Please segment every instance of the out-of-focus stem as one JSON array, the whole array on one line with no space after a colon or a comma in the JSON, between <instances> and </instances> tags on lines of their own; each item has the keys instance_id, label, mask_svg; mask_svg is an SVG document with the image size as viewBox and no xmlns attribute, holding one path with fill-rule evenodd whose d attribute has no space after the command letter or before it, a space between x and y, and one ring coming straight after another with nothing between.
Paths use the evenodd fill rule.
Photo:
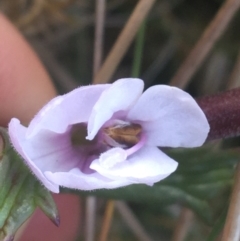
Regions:
<instances>
[{"instance_id":1,"label":"out-of-focus stem","mask_svg":"<svg viewBox=\"0 0 240 241\"><path fill-rule=\"evenodd\" d=\"M240 87L235 89L220 93L216 95L205 97L200 98L196 100L199 105L205 114L210 125L210 131L208 136L208 140L232 137L240 135Z\"/></svg>"},{"instance_id":2,"label":"out-of-focus stem","mask_svg":"<svg viewBox=\"0 0 240 241\"><path fill-rule=\"evenodd\" d=\"M240 235L240 187L240 163L238 163L236 170L234 184L228 213L225 226L223 232L222 241L239 241Z\"/></svg>"},{"instance_id":3,"label":"out-of-focus stem","mask_svg":"<svg viewBox=\"0 0 240 241\"><path fill-rule=\"evenodd\" d=\"M156 0L140 0L129 19L120 35L117 40L108 56L99 72L97 74L94 79L94 84L104 83L108 82L126 52L128 48L132 42L140 26L146 17L146 16L150 10L155 1Z\"/></svg>"},{"instance_id":4,"label":"out-of-focus stem","mask_svg":"<svg viewBox=\"0 0 240 241\"><path fill-rule=\"evenodd\" d=\"M208 54L216 42L223 33L236 12L240 6L240 0L226 0L212 21L206 29L197 43L179 69L170 82L170 85L176 86L182 88L186 86L193 75L197 70Z\"/></svg>"},{"instance_id":5,"label":"out-of-focus stem","mask_svg":"<svg viewBox=\"0 0 240 241\"><path fill-rule=\"evenodd\" d=\"M94 48L93 67L93 75L95 76L101 65L102 55L103 38L104 34L104 30L105 10L105 4L106 4L105 0L96 0L96 9L95 30ZM93 241L95 236L95 232L96 210L96 205L97 201L96 197L90 196L91 197L87 197L86 201L87 205L86 218L86 231L85 237L86 235L86 241Z\"/></svg>"},{"instance_id":6,"label":"out-of-focus stem","mask_svg":"<svg viewBox=\"0 0 240 241\"><path fill-rule=\"evenodd\" d=\"M193 218L193 214L192 211L186 208L182 208L180 215L178 219L176 228L175 228L173 236L172 241L184 241L186 237L187 233L189 229Z\"/></svg>"},{"instance_id":7,"label":"out-of-focus stem","mask_svg":"<svg viewBox=\"0 0 240 241\"><path fill-rule=\"evenodd\" d=\"M236 88L240 86L240 49L238 55L237 60L234 66L228 82L227 85L227 89L229 89Z\"/></svg>"},{"instance_id":8,"label":"out-of-focus stem","mask_svg":"<svg viewBox=\"0 0 240 241\"><path fill-rule=\"evenodd\" d=\"M24 26L28 25L31 21L33 21L36 17L40 15L43 9L45 2L44 0L34 0L36 1L32 1L32 5L33 5L28 13L24 15L16 22L17 25L21 27Z\"/></svg>"},{"instance_id":9,"label":"out-of-focus stem","mask_svg":"<svg viewBox=\"0 0 240 241\"><path fill-rule=\"evenodd\" d=\"M107 239L107 238L109 231L110 225L111 223L114 210L114 201L112 200L110 200L107 202L106 209L104 217L103 224L100 236L99 241L106 241Z\"/></svg>"},{"instance_id":10,"label":"out-of-focus stem","mask_svg":"<svg viewBox=\"0 0 240 241\"><path fill-rule=\"evenodd\" d=\"M140 73L141 64L142 60L143 49L144 41L145 31L146 25L146 21L145 21L140 28L138 33L137 35L134 54L134 59L133 64L131 77L139 77Z\"/></svg>"},{"instance_id":11,"label":"out-of-focus stem","mask_svg":"<svg viewBox=\"0 0 240 241\"><path fill-rule=\"evenodd\" d=\"M86 226L85 233L86 241L92 241L94 240L95 232L95 226L96 208L96 198L92 196L88 196L86 200Z\"/></svg>"},{"instance_id":12,"label":"out-of-focus stem","mask_svg":"<svg viewBox=\"0 0 240 241\"><path fill-rule=\"evenodd\" d=\"M94 77L100 68L102 60L103 41L104 32L105 8L105 0L96 0L96 13L95 32L94 53L93 69Z\"/></svg>"},{"instance_id":13,"label":"out-of-focus stem","mask_svg":"<svg viewBox=\"0 0 240 241\"><path fill-rule=\"evenodd\" d=\"M152 241L152 240L144 229L141 224L130 209L125 202L121 201L116 201L116 207L121 215L128 226L133 232L136 236L139 241Z\"/></svg>"}]
</instances>

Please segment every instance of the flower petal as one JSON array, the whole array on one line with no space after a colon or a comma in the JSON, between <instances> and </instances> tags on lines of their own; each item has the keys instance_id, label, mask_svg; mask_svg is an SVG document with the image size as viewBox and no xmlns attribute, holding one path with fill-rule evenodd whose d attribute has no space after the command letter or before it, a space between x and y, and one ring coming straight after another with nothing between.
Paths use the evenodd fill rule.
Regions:
<instances>
[{"instance_id":1,"label":"flower petal","mask_svg":"<svg viewBox=\"0 0 240 241\"><path fill-rule=\"evenodd\" d=\"M59 192L59 185L53 183L46 179L46 178L42 172L35 164L31 159L28 154L24 149L24 144L27 144L25 138L24 139L27 129L27 128L21 125L19 121L20 120L14 119L13 118L9 124L9 133L10 139L13 145L16 150L23 158L25 162L30 169L36 176L45 187L51 191L57 193Z\"/></svg>"},{"instance_id":2,"label":"flower petal","mask_svg":"<svg viewBox=\"0 0 240 241\"><path fill-rule=\"evenodd\" d=\"M45 172L45 175L48 179L50 181L64 187L82 190L89 190L100 189L104 188L109 189L116 188L129 185L130 184L132 184L132 182L126 179L122 178L117 180L109 179L97 173L90 174L85 174L81 172L78 168L75 168L68 172L58 172L54 173L50 172L49 171Z\"/></svg>"},{"instance_id":3,"label":"flower petal","mask_svg":"<svg viewBox=\"0 0 240 241\"><path fill-rule=\"evenodd\" d=\"M133 183L144 183L150 185L161 180L165 178L169 175L176 170L178 164L172 159L165 154L156 147L144 147L132 155L128 157L126 161L119 163L110 168L105 168L99 161L99 159L93 161L89 168L95 170L99 173L107 178L113 179L118 180L116 179L122 178L127 179Z\"/></svg>"},{"instance_id":4,"label":"flower petal","mask_svg":"<svg viewBox=\"0 0 240 241\"><path fill-rule=\"evenodd\" d=\"M202 145L206 139L209 129L209 125L203 112L192 97L187 93L178 88L161 85L152 87L145 91L127 115L127 119L137 122L140 122L147 137L147 144L153 146L183 147L194 147Z\"/></svg>"},{"instance_id":5,"label":"flower petal","mask_svg":"<svg viewBox=\"0 0 240 241\"><path fill-rule=\"evenodd\" d=\"M92 109L95 104L103 91L110 87L109 83L104 85L97 85L82 87L76 89L62 96L59 96L51 100L48 104L43 107L30 123L27 132L27 137L30 137L36 134L40 129L45 129L53 131L57 133L64 133L69 125L78 123L87 122L90 115Z\"/></svg>"},{"instance_id":6,"label":"flower petal","mask_svg":"<svg viewBox=\"0 0 240 241\"><path fill-rule=\"evenodd\" d=\"M137 100L141 94L143 90L144 85L142 80L135 78L127 78L125 79L120 79L112 84L108 89L104 91L99 99L96 103L89 119L88 126L88 134L87 139L92 140L95 136L98 131L104 123L110 119L113 115L115 113L119 111L125 111L129 109Z\"/></svg>"}]
</instances>

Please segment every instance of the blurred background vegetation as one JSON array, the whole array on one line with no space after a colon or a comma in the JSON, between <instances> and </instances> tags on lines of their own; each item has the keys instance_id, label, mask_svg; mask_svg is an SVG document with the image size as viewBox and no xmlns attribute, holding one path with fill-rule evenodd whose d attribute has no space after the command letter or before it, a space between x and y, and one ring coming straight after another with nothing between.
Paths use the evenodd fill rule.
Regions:
<instances>
[{"instance_id":1,"label":"blurred background vegetation","mask_svg":"<svg viewBox=\"0 0 240 241\"><path fill-rule=\"evenodd\" d=\"M75 86L91 83L93 75L93 56L95 13L95 1L91 0L1 0L0 8L21 31L33 46L47 67L60 91L64 92L71 89ZM146 25L140 77L144 79L147 86L163 83L168 83L210 22L214 17L224 1L218 0L157 0L146 19ZM194 76L188 87L192 94L197 95L212 93L225 88L228 76L233 67L238 55L240 34L239 30L240 14L237 13L220 39L215 45L199 70ZM138 1L134 0L108 0L106 4L106 12L103 55L103 59L106 57ZM134 42L133 43L121 63L111 80L113 81L121 77L130 77L133 63Z\"/></svg>"},{"instance_id":2,"label":"blurred background vegetation","mask_svg":"<svg viewBox=\"0 0 240 241\"><path fill-rule=\"evenodd\" d=\"M132 186L111 191L100 191L91 193L103 197L127 200L131 209L153 240L171 241L196 240L215 240L220 232L225 219L233 179L234 169L239 156L238 151L232 149L234 141L226 143L215 142L208 147L187 151L178 150L170 153L180 162L180 167L177 172L167 179L151 188L144 186ZM16 26L20 30L36 51L52 77L60 93L65 93L78 86L90 84L93 79L94 35L95 21L95 0L0 0L0 9ZM141 51L141 67L138 74L145 82L147 87L157 84L168 84L202 35L223 4L223 0L157 0L145 21L143 44ZM200 68L196 71L186 87L187 91L196 97L215 93L229 87L230 77L234 75L235 81L239 80L235 70L240 69L239 57L240 43L240 12L237 12L219 39L213 46ZM133 0L107 0L106 5L103 53L103 61L107 56L136 5L139 1ZM109 240L140 240L129 231L128 226L116 211L110 234ZM113 81L119 78L131 76L135 59L134 54L136 44L134 40L111 79ZM185 239L171 239L179 223L179 217L183 209L190 227ZM98 222L101 223L105 200L101 198L98 204ZM89 193L84 192L79 194L84 196ZM223 150L223 146L229 148ZM196 214L192 217L192 211Z\"/></svg>"}]
</instances>

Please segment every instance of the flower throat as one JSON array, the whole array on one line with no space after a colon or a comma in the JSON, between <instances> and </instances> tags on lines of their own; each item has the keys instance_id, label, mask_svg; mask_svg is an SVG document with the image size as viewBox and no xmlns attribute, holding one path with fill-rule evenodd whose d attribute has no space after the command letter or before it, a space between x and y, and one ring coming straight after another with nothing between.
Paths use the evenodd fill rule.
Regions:
<instances>
[{"instance_id":1,"label":"flower throat","mask_svg":"<svg viewBox=\"0 0 240 241\"><path fill-rule=\"evenodd\" d=\"M112 139L117 143L126 147L127 148L131 147L137 144L140 140L142 128L141 125L137 124L117 125L107 127L103 128L103 131L100 131L96 137L92 140L90 141L86 139L87 133L87 128L86 124L77 124L72 126L71 133L71 142L73 146L87 146L91 145L96 144L99 138L99 135L102 136L107 136ZM103 137L103 141L105 138ZM108 143L107 141L108 145L111 145Z\"/></svg>"}]
</instances>

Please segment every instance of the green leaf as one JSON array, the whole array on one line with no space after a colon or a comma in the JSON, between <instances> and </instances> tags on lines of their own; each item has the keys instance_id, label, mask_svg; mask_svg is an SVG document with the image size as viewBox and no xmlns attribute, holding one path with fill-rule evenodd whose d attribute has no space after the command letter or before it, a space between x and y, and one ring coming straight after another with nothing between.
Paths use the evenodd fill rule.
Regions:
<instances>
[{"instance_id":1,"label":"green leaf","mask_svg":"<svg viewBox=\"0 0 240 241\"><path fill-rule=\"evenodd\" d=\"M223 229L227 214L228 209L229 208L225 207L222 213L214 225L207 239L207 241L215 241L219 235L222 230Z\"/></svg>"},{"instance_id":2,"label":"green leaf","mask_svg":"<svg viewBox=\"0 0 240 241\"><path fill-rule=\"evenodd\" d=\"M57 225L59 225L59 219L57 209L53 199L49 191L44 188L29 171L20 158L15 152L8 144L8 141L5 137L5 147L4 154L0 161L0 239L5 241L13 239L15 233L20 226L31 216L35 209L39 206L44 213Z\"/></svg>"}]
</instances>

